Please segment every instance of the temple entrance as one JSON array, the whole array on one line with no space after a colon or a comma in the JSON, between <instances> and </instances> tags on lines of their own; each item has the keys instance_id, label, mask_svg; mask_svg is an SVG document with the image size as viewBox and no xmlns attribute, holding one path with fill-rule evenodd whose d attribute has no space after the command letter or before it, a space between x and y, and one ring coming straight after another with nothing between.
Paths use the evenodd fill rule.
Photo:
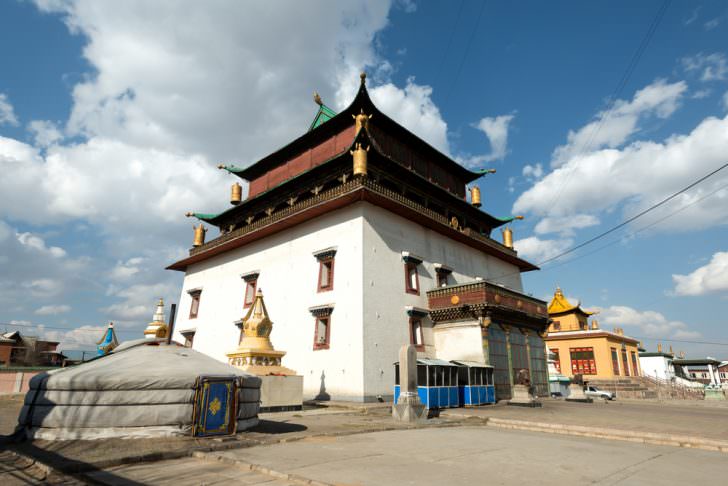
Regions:
<instances>
[{"instance_id":1,"label":"temple entrance","mask_svg":"<svg viewBox=\"0 0 728 486\"><path fill-rule=\"evenodd\" d=\"M496 400L511 399L511 383L509 362L505 332L497 324L492 324L489 328L489 336L488 334L490 363L494 368L494 379L496 396Z\"/></svg>"}]
</instances>

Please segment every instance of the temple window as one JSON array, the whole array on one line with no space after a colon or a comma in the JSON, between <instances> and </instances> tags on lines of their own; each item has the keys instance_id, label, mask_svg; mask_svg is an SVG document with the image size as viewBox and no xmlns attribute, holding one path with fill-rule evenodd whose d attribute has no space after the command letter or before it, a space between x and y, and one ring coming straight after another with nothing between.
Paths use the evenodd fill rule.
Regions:
<instances>
[{"instance_id":1,"label":"temple window","mask_svg":"<svg viewBox=\"0 0 728 486\"><path fill-rule=\"evenodd\" d=\"M412 317L409 321L410 325L410 343L415 346L418 351L424 351L424 343L422 327L422 323L421 319L416 317Z\"/></svg>"},{"instance_id":2,"label":"temple window","mask_svg":"<svg viewBox=\"0 0 728 486\"><path fill-rule=\"evenodd\" d=\"M188 291L188 293L191 297L191 303L189 315L189 319L193 319L197 318L199 310L200 299L201 295L201 289L193 289Z\"/></svg>"},{"instance_id":3,"label":"temple window","mask_svg":"<svg viewBox=\"0 0 728 486\"><path fill-rule=\"evenodd\" d=\"M422 259L408 252L402 252L404 262L405 278L405 291L412 294L419 295L419 286L418 265L422 263Z\"/></svg>"},{"instance_id":4,"label":"temple window","mask_svg":"<svg viewBox=\"0 0 728 486\"><path fill-rule=\"evenodd\" d=\"M334 280L334 260L336 252L336 248L329 248L313 253L319 264L319 270L317 288L317 292L324 292L333 290Z\"/></svg>"},{"instance_id":5,"label":"temple window","mask_svg":"<svg viewBox=\"0 0 728 486\"><path fill-rule=\"evenodd\" d=\"M594 356L593 347L584 347L582 348L570 348L572 374L597 375L597 369Z\"/></svg>"},{"instance_id":6,"label":"temple window","mask_svg":"<svg viewBox=\"0 0 728 486\"><path fill-rule=\"evenodd\" d=\"M619 364L617 350L616 348L611 348L611 356L613 368L613 372L615 376L619 376L620 372L619 368Z\"/></svg>"},{"instance_id":7,"label":"temple window","mask_svg":"<svg viewBox=\"0 0 728 486\"><path fill-rule=\"evenodd\" d=\"M561 373L561 366L559 353L559 349L552 349L551 351L554 356L554 365L558 373Z\"/></svg>"},{"instance_id":8,"label":"temple window","mask_svg":"<svg viewBox=\"0 0 728 486\"><path fill-rule=\"evenodd\" d=\"M556 331L560 331L561 329L560 321L554 321L553 324L553 330Z\"/></svg>"},{"instance_id":9,"label":"temple window","mask_svg":"<svg viewBox=\"0 0 728 486\"><path fill-rule=\"evenodd\" d=\"M329 349L330 344L331 326L331 314L333 311L333 305L329 304L330 305L318 306L309 308L309 310L315 318L314 338L313 349L316 350Z\"/></svg>"},{"instance_id":10,"label":"temple window","mask_svg":"<svg viewBox=\"0 0 728 486\"><path fill-rule=\"evenodd\" d=\"M436 263L435 262L436 280L437 287L444 287L449 285L452 283L451 280L452 269L442 264Z\"/></svg>"},{"instance_id":11,"label":"temple window","mask_svg":"<svg viewBox=\"0 0 728 486\"><path fill-rule=\"evenodd\" d=\"M245 282L244 304L243 308L248 308L254 303L257 287L257 282L259 275L259 271L254 271L242 275L241 277Z\"/></svg>"},{"instance_id":12,"label":"temple window","mask_svg":"<svg viewBox=\"0 0 728 486\"><path fill-rule=\"evenodd\" d=\"M185 339L184 347L191 348L193 347L193 343L196 330L192 329L194 330L185 330L180 332Z\"/></svg>"}]
</instances>

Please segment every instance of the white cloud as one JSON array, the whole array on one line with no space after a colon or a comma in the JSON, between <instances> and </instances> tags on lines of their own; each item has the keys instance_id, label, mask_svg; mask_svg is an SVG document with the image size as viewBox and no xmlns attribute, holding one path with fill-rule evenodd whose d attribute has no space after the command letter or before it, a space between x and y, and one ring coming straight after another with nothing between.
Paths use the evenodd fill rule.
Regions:
<instances>
[{"instance_id":1,"label":"white cloud","mask_svg":"<svg viewBox=\"0 0 728 486\"><path fill-rule=\"evenodd\" d=\"M701 337L699 332L691 330L685 322L670 320L661 313L654 311L642 311L626 306L611 306L606 308L596 308L600 313L599 319L602 324L625 327L625 335L635 334L640 337L667 339L665 338L686 339Z\"/></svg>"},{"instance_id":2,"label":"white cloud","mask_svg":"<svg viewBox=\"0 0 728 486\"><path fill-rule=\"evenodd\" d=\"M61 258L66 256L66 251L59 247L55 246L46 247L45 241L40 237L27 232L23 233L20 233L16 235L19 242L26 247L39 252L46 253L56 258Z\"/></svg>"},{"instance_id":3,"label":"white cloud","mask_svg":"<svg viewBox=\"0 0 728 486\"><path fill-rule=\"evenodd\" d=\"M432 87L415 84L414 78L409 77L404 88L399 88L392 83L388 83L374 87L370 91L371 98L380 110L445 154L450 154L450 149L447 137L447 126L440 113L438 108L431 99ZM354 92L350 91L349 96Z\"/></svg>"},{"instance_id":4,"label":"white cloud","mask_svg":"<svg viewBox=\"0 0 728 486\"><path fill-rule=\"evenodd\" d=\"M29 291L33 297L37 297L44 298L56 296L61 292L63 285L61 281L48 278L41 278L28 281L22 282L21 286Z\"/></svg>"},{"instance_id":5,"label":"white cloud","mask_svg":"<svg viewBox=\"0 0 728 486\"><path fill-rule=\"evenodd\" d=\"M544 172L542 165L538 163L534 165L526 165L522 170L522 174L528 179L539 179L543 176Z\"/></svg>"},{"instance_id":6,"label":"white cloud","mask_svg":"<svg viewBox=\"0 0 728 486\"><path fill-rule=\"evenodd\" d=\"M38 147L44 148L56 143L61 140L62 140L63 136L61 132L55 123L45 120L33 120L28 125L28 130L32 133L35 145Z\"/></svg>"},{"instance_id":7,"label":"white cloud","mask_svg":"<svg viewBox=\"0 0 728 486\"><path fill-rule=\"evenodd\" d=\"M728 161L728 117L721 119L708 117L687 135L673 135L662 142L642 141L632 143L620 150L604 149L573 158L547 175L519 197L513 207L513 214L531 212L538 216L571 217L577 214L593 214L603 211L610 211L622 204L625 215L632 215L681 188L688 182L719 167ZM728 215L728 173L721 173L642 219L640 223L645 225L677 209L693 204L679 214L660 224L658 230L687 230L724 224ZM555 194L559 194L558 204L554 204ZM572 180L571 185L563 182L568 178ZM714 192L708 199L701 199Z\"/></svg>"},{"instance_id":8,"label":"white cloud","mask_svg":"<svg viewBox=\"0 0 728 486\"><path fill-rule=\"evenodd\" d=\"M683 95L687 88L687 84L682 81L669 84L664 80L659 79L651 84L636 92L632 101L617 100L614 104L612 109L598 113L593 121L576 131L570 131L567 136L567 144L557 147L554 151L551 165L555 168L563 165L573 159L591 151L604 147L615 148L627 141L629 137L639 130L638 121L648 116L656 116L663 119L668 117L676 110Z\"/></svg>"},{"instance_id":9,"label":"white cloud","mask_svg":"<svg viewBox=\"0 0 728 486\"><path fill-rule=\"evenodd\" d=\"M35 314L40 315L54 315L71 312L71 306L63 304L64 305L46 305L39 308L34 311Z\"/></svg>"},{"instance_id":10,"label":"white cloud","mask_svg":"<svg viewBox=\"0 0 728 486\"><path fill-rule=\"evenodd\" d=\"M7 124L13 126L17 126L19 123L17 118L14 112L14 108L10 103L7 97L4 93L0 93L0 125Z\"/></svg>"},{"instance_id":11,"label":"white cloud","mask_svg":"<svg viewBox=\"0 0 728 486\"><path fill-rule=\"evenodd\" d=\"M144 258L140 257L136 257L123 261L119 261L111 271L109 276L113 280L126 280L138 274L141 270L140 265L144 262Z\"/></svg>"},{"instance_id":12,"label":"white cloud","mask_svg":"<svg viewBox=\"0 0 728 486\"><path fill-rule=\"evenodd\" d=\"M698 268L688 275L678 275L674 274L672 277L675 284L674 292L676 295L689 296L695 296L721 292L724 293L728 292L728 252L717 252L712 257L711 261L707 264Z\"/></svg>"},{"instance_id":13,"label":"white cloud","mask_svg":"<svg viewBox=\"0 0 728 486\"><path fill-rule=\"evenodd\" d=\"M681 63L684 69L688 72L694 72L700 74L700 81L716 81L728 79L728 60L724 53L717 53L705 54L701 52L695 55L682 58Z\"/></svg>"},{"instance_id":14,"label":"white cloud","mask_svg":"<svg viewBox=\"0 0 728 486\"><path fill-rule=\"evenodd\" d=\"M167 303L179 296L179 290L178 285L170 283L159 283L155 284L135 284L117 291L113 292L113 296L117 298L123 299L123 301L106 307L99 310L110 320L123 322L140 322L146 319L151 320L153 314L155 310L157 298L163 297Z\"/></svg>"},{"instance_id":15,"label":"white cloud","mask_svg":"<svg viewBox=\"0 0 728 486\"><path fill-rule=\"evenodd\" d=\"M512 114L508 115L502 115L494 117L483 117L474 127L480 130L485 134L489 141L491 149L489 154L482 156L482 161L485 162L499 160L505 157L508 151L507 146L509 125L515 116Z\"/></svg>"},{"instance_id":16,"label":"white cloud","mask_svg":"<svg viewBox=\"0 0 728 486\"><path fill-rule=\"evenodd\" d=\"M593 215L585 214L574 214L574 215L558 217L546 217L540 220L533 230L538 234L559 233L563 236L573 236L573 229L579 229L597 225L599 224L599 219Z\"/></svg>"},{"instance_id":17,"label":"white cloud","mask_svg":"<svg viewBox=\"0 0 728 486\"><path fill-rule=\"evenodd\" d=\"M573 240L569 238L557 239L541 239L534 236L514 241L514 247L518 252L520 257L536 262L541 262L552 258L569 248L573 244Z\"/></svg>"},{"instance_id":18,"label":"white cloud","mask_svg":"<svg viewBox=\"0 0 728 486\"><path fill-rule=\"evenodd\" d=\"M704 26L705 30L712 30L719 26L722 20L721 16L717 17L709 20L704 23Z\"/></svg>"},{"instance_id":19,"label":"white cloud","mask_svg":"<svg viewBox=\"0 0 728 486\"><path fill-rule=\"evenodd\" d=\"M106 330L106 326L98 326L84 325L69 331L64 331L44 329L43 326L39 326L39 331L45 339L55 341L60 343L58 347L59 351L70 350L95 348L96 344L101 338ZM88 352L85 356L89 357Z\"/></svg>"}]
</instances>

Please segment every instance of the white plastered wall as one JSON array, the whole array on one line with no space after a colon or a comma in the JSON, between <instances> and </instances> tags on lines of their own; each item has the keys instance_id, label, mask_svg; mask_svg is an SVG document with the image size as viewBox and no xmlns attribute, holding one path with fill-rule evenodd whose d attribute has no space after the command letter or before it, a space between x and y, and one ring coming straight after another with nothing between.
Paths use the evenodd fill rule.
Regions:
<instances>
[{"instance_id":1,"label":"white plastered wall","mask_svg":"<svg viewBox=\"0 0 728 486\"><path fill-rule=\"evenodd\" d=\"M377 206L366 205L364 213L363 245L364 303L364 394L369 400L379 395L384 397L393 395L394 363L397 359L400 346L410 342L409 321L405 306L428 308L426 292L436 287L435 263L443 264L453 269L450 279L450 284L460 284L474 281L478 277L502 284L520 292L522 288L521 277L518 268L469 246L451 239ZM451 355L448 359L461 359L482 361L482 342L479 328L472 327L459 332L447 341L454 343L462 338L468 342L461 353L451 352L449 343L446 350L435 349L439 344L434 332L433 325L429 318L422 318L425 350L420 356L435 357ZM405 277L402 251L407 251L424 259L418 267L420 295L405 293Z\"/></svg>"},{"instance_id":2,"label":"white plastered wall","mask_svg":"<svg viewBox=\"0 0 728 486\"><path fill-rule=\"evenodd\" d=\"M193 348L222 361L227 361L226 353L237 348L240 331L233 323L244 316L243 301L245 282L240 276L253 271L261 271L256 285L262 290L273 325L271 340L276 350L287 351L282 364L304 376L304 399L313 398L319 394L323 386L332 399L349 400L362 400L363 381L362 294L362 206L361 202L333 212L191 266L187 270L184 280L174 339L185 342L179 331L196 327ZM308 308L333 303L334 309L331 316L330 349L313 351L315 320ZM336 247L333 291L317 292L319 264L313 253L331 247ZM187 290L202 288L198 317L189 320L191 298Z\"/></svg>"}]
</instances>

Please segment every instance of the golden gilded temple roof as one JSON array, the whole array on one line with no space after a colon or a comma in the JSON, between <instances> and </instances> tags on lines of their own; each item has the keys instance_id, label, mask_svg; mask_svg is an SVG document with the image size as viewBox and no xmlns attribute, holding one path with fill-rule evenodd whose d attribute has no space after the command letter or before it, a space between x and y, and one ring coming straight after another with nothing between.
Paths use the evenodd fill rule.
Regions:
<instances>
[{"instance_id":1,"label":"golden gilded temple roof","mask_svg":"<svg viewBox=\"0 0 728 486\"><path fill-rule=\"evenodd\" d=\"M583 310L578 303L576 305L572 305L564 295L561 288L557 287L554 296L548 306L547 310L549 315L577 312L587 316L594 314L595 313Z\"/></svg>"}]
</instances>

